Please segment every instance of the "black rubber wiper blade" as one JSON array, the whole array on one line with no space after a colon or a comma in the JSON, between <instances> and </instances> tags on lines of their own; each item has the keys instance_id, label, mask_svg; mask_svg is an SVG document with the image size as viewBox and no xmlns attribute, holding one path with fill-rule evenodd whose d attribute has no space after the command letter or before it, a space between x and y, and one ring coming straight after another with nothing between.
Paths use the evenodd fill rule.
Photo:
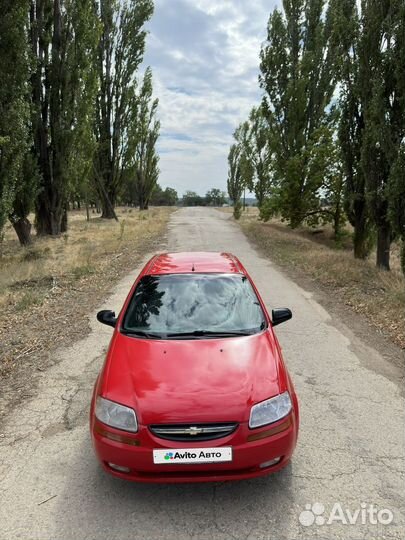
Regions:
<instances>
[{"instance_id":1,"label":"black rubber wiper blade","mask_svg":"<svg viewBox=\"0 0 405 540\"><path fill-rule=\"evenodd\" d=\"M163 339L163 336L159 334L151 333L139 330L121 330L121 334L128 336L141 337L145 337L151 339Z\"/></svg>"},{"instance_id":2,"label":"black rubber wiper blade","mask_svg":"<svg viewBox=\"0 0 405 540\"><path fill-rule=\"evenodd\" d=\"M195 338L207 336L212 337L222 337L243 336L252 335L252 332L246 331L215 331L197 330L192 332L174 333L169 333L165 336L168 338L185 337L197 337Z\"/></svg>"}]
</instances>

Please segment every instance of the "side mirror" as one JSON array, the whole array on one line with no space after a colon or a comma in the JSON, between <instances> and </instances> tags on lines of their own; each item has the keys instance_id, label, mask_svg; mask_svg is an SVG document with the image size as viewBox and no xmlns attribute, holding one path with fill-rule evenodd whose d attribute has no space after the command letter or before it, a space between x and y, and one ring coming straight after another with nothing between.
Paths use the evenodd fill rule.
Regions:
<instances>
[{"instance_id":1,"label":"side mirror","mask_svg":"<svg viewBox=\"0 0 405 540\"><path fill-rule=\"evenodd\" d=\"M272 310L272 325L275 326L288 320L292 318L292 313L290 309L288 308L278 308Z\"/></svg>"},{"instance_id":2,"label":"side mirror","mask_svg":"<svg viewBox=\"0 0 405 540\"><path fill-rule=\"evenodd\" d=\"M115 327L117 320L115 316L115 312L110 310L102 310L97 313L97 320L102 323L112 327Z\"/></svg>"}]
</instances>

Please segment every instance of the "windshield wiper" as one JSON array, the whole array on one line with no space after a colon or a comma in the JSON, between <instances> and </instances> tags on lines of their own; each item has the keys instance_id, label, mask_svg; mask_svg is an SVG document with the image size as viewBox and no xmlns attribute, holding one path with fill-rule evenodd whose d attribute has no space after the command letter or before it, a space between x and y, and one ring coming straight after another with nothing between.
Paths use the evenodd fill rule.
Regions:
<instances>
[{"instance_id":1,"label":"windshield wiper","mask_svg":"<svg viewBox=\"0 0 405 540\"><path fill-rule=\"evenodd\" d=\"M182 338L193 337L197 338L202 337L226 337L245 336L252 335L252 331L216 331L200 330L196 330L191 332L173 333L169 333L165 336L168 338L178 338L176 337Z\"/></svg>"},{"instance_id":2,"label":"windshield wiper","mask_svg":"<svg viewBox=\"0 0 405 540\"><path fill-rule=\"evenodd\" d=\"M149 339L163 339L163 335L151 333L140 330L126 330L122 329L121 332L123 335L130 336L141 337L145 337Z\"/></svg>"}]
</instances>

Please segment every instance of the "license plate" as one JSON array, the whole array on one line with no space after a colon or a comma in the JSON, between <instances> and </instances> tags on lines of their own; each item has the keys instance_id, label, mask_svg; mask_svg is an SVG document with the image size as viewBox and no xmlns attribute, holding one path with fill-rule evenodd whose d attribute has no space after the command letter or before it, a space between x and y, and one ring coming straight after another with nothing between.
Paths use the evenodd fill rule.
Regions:
<instances>
[{"instance_id":1,"label":"license plate","mask_svg":"<svg viewBox=\"0 0 405 540\"><path fill-rule=\"evenodd\" d=\"M180 449L157 449L153 450L153 460L154 464L176 464L211 463L228 462L232 461L232 447L219 447L215 448L202 448Z\"/></svg>"}]
</instances>

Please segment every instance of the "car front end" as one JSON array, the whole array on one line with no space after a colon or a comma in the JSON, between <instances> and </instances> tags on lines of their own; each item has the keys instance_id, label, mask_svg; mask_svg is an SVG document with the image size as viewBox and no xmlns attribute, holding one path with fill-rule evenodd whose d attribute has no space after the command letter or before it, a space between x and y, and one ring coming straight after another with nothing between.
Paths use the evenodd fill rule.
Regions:
<instances>
[{"instance_id":1,"label":"car front end","mask_svg":"<svg viewBox=\"0 0 405 540\"><path fill-rule=\"evenodd\" d=\"M288 414L281 419L269 425L251 429L248 422L230 422L195 424L168 424L138 425L135 433L127 432L107 425L99 420L94 412L96 400L92 402L92 439L97 456L103 467L108 473L121 478L141 482L166 482L170 483L239 480L262 476L279 470L287 465L296 445L298 421L294 404Z\"/></svg>"}]
</instances>

